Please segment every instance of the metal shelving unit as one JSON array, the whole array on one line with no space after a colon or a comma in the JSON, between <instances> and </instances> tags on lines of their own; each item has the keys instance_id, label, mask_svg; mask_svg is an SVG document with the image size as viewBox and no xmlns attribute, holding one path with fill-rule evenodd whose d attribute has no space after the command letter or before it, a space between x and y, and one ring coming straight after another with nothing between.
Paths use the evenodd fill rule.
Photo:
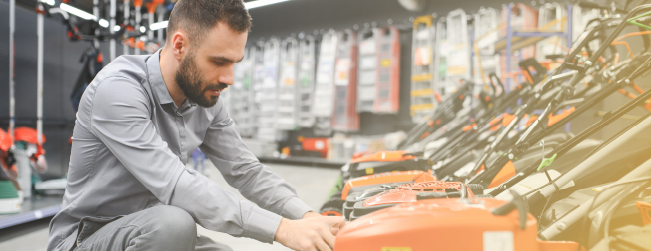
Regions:
<instances>
[{"instance_id":1,"label":"metal shelving unit","mask_svg":"<svg viewBox=\"0 0 651 251\"><path fill-rule=\"evenodd\" d=\"M410 114L412 118L412 123L418 123L429 118L426 117L436 108L437 103L435 99L434 89L435 85L434 78L434 72L436 71L434 59L435 59L436 43L435 39L436 31L432 15L417 17L413 23L413 30L411 72Z\"/></svg>"},{"instance_id":2,"label":"metal shelving unit","mask_svg":"<svg viewBox=\"0 0 651 251\"><path fill-rule=\"evenodd\" d=\"M566 38L568 49L571 45L573 36L572 29L572 15L567 15L566 22L566 31L547 31L533 30L529 31L525 30L517 30L512 27L511 18L514 4L509 4L506 8L507 13L506 16L506 33L495 45L495 50L498 51L505 50L506 58L505 56L506 66L505 70L508 76L508 74L511 68L512 52L535 44L549 37L556 36L562 36ZM505 85L506 92L510 91L510 78L506 78ZM572 13L573 5L567 5L567 13Z\"/></svg>"},{"instance_id":3,"label":"metal shelving unit","mask_svg":"<svg viewBox=\"0 0 651 251\"><path fill-rule=\"evenodd\" d=\"M33 196L24 200L20 213L16 214L10 214L0 215L0 229L2 229L37 220L53 216L61 210L61 206L62 198L57 196Z\"/></svg>"}]
</instances>

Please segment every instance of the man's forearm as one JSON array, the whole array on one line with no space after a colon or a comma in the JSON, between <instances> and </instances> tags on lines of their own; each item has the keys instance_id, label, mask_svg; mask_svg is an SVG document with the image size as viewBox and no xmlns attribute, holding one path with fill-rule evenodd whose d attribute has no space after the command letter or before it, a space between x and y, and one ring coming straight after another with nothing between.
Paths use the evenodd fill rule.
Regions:
<instances>
[{"instance_id":1,"label":"man's forearm","mask_svg":"<svg viewBox=\"0 0 651 251\"><path fill-rule=\"evenodd\" d=\"M209 179L193 170L185 170L179 179L173 193L170 204L181 208L188 212L198 223L207 229L227 233L234 236L239 236L252 238L262 242L271 243L273 240L282 217L274 213L261 208L244 201L240 201L236 195L230 192L225 190Z\"/></svg>"}]
</instances>

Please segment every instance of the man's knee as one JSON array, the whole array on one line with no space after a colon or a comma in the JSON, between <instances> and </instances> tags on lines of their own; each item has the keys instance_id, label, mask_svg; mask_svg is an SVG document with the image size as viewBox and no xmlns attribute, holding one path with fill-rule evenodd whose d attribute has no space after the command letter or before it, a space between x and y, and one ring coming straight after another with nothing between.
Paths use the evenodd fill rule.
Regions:
<instances>
[{"instance_id":1,"label":"man's knee","mask_svg":"<svg viewBox=\"0 0 651 251\"><path fill-rule=\"evenodd\" d=\"M164 205L165 206L157 206L151 209L153 214L157 215L155 224L157 229L156 230L162 237L167 236L172 236L176 238L181 238L191 240L196 239L197 234L196 223L189 213L182 209L177 207Z\"/></svg>"}]
</instances>

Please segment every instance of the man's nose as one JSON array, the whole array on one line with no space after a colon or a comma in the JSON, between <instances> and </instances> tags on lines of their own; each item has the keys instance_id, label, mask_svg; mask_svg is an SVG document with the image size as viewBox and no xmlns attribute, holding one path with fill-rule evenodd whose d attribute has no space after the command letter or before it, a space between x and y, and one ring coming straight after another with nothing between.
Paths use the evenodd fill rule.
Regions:
<instances>
[{"instance_id":1,"label":"man's nose","mask_svg":"<svg viewBox=\"0 0 651 251\"><path fill-rule=\"evenodd\" d=\"M234 67L232 66L230 66L218 79L220 83L224 83L230 86L234 84Z\"/></svg>"}]
</instances>

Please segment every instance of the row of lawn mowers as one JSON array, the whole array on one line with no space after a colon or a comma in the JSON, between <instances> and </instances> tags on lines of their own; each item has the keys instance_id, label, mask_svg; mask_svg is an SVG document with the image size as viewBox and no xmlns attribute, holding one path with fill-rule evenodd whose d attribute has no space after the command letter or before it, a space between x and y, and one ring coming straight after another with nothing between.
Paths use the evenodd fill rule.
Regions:
<instances>
[{"instance_id":1,"label":"row of lawn mowers","mask_svg":"<svg viewBox=\"0 0 651 251\"><path fill-rule=\"evenodd\" d=\"M645 75L651 68L651 32L647 30L651 5L640 5L623 14L592 20L567 54L558 68L549 70L532 59L519 63L528 80L510 91L504 88L497 77L493 75L487 87L478 92L474 90L475 83L466 82L453 94L442 100L428 119L415 126L396 150L357 155L341 168L341 176L321 210L321 214L341 216L350 221L337 235L334 250L341 251L355 250L409 251L432 250L651 250L651 160L651 112L637 118L606 140L594 140L595 134L612 128L626 119L631 120L630 112L651 111L651 90L645 91L635 83L644 83ZM566 132L566 124L594 115L596 106L603 106L608 111L577 134ZM631 100L622 105L602 102L609 96L623 94Z\"/></svg>"}]
</instances>

